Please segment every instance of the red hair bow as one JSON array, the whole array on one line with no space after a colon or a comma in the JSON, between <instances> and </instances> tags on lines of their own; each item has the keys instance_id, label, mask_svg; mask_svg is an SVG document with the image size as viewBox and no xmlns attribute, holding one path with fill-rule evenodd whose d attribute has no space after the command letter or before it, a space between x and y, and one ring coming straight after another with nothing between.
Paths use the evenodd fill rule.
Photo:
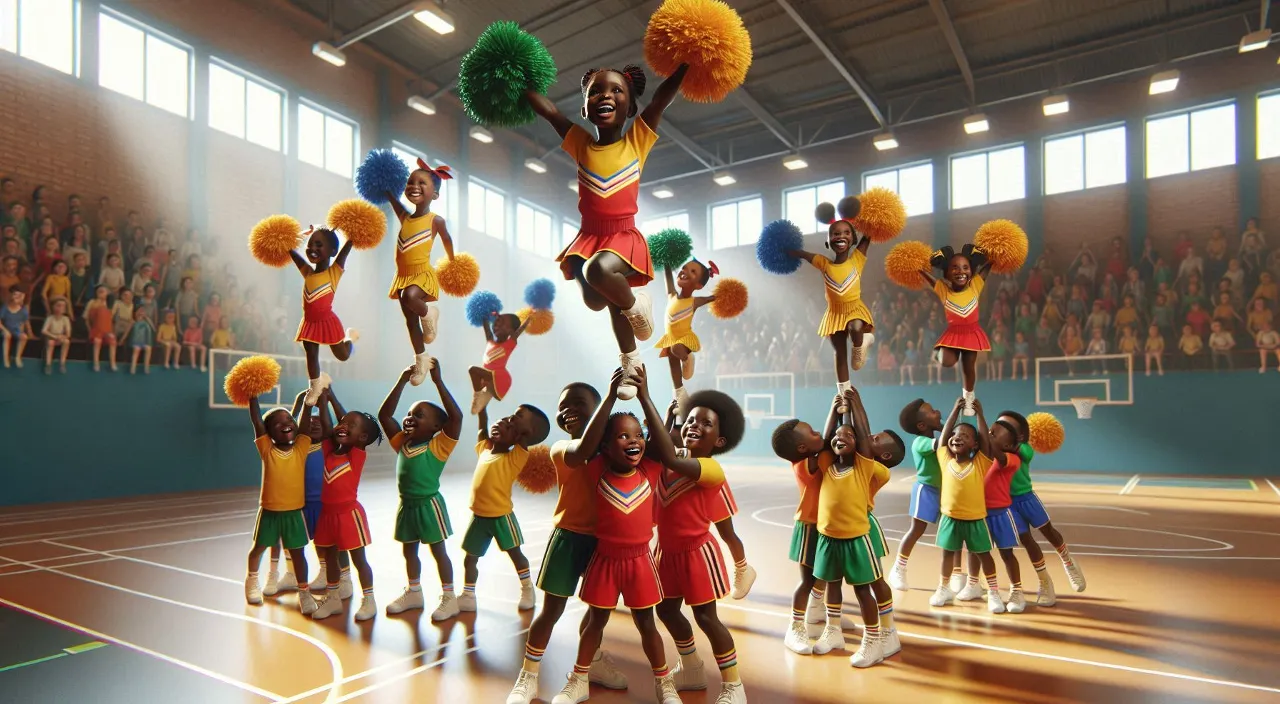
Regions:
<instances>
[{"instance_id":1,"label":"red hair bow","mask_svg":"<svg viewBox=\"0 0 1280 704\"><path fill-rule=\"evenodd\" d=\"M714 262L709 260L708 262L709 278L719 274L720 272L719 268Z\"/></svg>"},{"instance_id":2,"label":"red hair bow","mask_svg":"<svg viewBox=\"0 0 1280 704\"><path fill-rule=\"evenodd\" d=\"M417 164L419 168L435 175L442 180L452 180L453 176L449 165L442 165L436 168L432 168L422 159L418 157Z\"/></svg>"}]
</instances>

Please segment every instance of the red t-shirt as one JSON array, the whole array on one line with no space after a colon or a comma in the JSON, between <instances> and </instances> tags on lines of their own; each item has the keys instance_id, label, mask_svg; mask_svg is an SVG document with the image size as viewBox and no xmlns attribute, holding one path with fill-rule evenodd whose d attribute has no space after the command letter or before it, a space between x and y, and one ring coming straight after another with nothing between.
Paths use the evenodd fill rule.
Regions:
<instances>
[{"instance_id":1,"label":"red t-shirt","mask_svg":"<svg viewBox=\"0 0 1280 704\"><path fill-rule=\"evenodd\" d=\"M1186 321L1197 335L1204 337L1212 320L1211 316L1202 309L1197 311L1189 311L1186 316Z\"/></svg>"},{"instance_id":2,"label":"red t-shirt","mask_svg":"<svg viewBox=\"0 0 1280 704\"><path fill-rule=\"evenodd\" d=\"M984 478L985 505L988 510L1007 508L1011 505L1010 483L1014 475L1021 466L1021 458L1015 453L1005 453L1005 461L1003 465L992 464Z\"/></svg>"},{"instance_id":3,"label":"red t-shirt","mask_svg":"<svg viewBox=\"0 0 1280 704\"><path fill-rule=\"evenodd\" d=\"M656 461L645 458L634 471L624 475L609 471L605 457L601 455L591 460L583 470L597 476L595 496L597 508L596 533L599 547L611 548L647 546L652 538L656 505L655 499L656 487L664 468Z\"/></svg>"},{"instance_id":4,"label":"red t-shirt","mask_svg":"<svg viewBox=\"0 0 1280 704\"><path fill-rule=\"evenodd\" d=\"M345 454L335 454L335 444L330 440L325 440L323 446L324 470L321 497L322 504L343 504L357 501L358 488L366 458L366 450L353 447Z\"/></svg>"},{"instance_id":5,"label":"red t-shirt","mask_svg":"<svg viewBox=\"0 0 1280 704\"><path fill-rule=\"evenodd\" d=\"M699 458L701 473L698 479L691 479L668 469L663 470L658 486L660 505L658 513L658 540L660 546L673 548L684 546L708 534L711 524L711 500L723 501L719 496L719 491L725 480L723 470L714 458Z\"/></svg>"}]
</instances>

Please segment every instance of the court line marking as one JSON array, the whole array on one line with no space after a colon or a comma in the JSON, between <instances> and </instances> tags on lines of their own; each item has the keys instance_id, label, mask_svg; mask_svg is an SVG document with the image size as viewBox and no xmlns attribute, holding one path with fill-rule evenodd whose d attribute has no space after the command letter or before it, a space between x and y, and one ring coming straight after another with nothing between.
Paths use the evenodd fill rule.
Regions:
<instances>
[{"instance_id":1,"label":"court line marking","mask_svg":"<svg viewBox=\"0 0 1280 704\"><path fill-rule=\"evenodd\" d=\"M247 498L252 498L257 491L249 487L207 492L198 492L201 496L185 495L158 497L125 501L116 501L108 499L97 501L108 502L86 508L90 511L97 509L111 509L129 506L155 506L171 503L195 500L200 498L207 499L243 494ZM56 517L82 515L86 509L78 509L74 506L73 507L48 508L25 511L9 511L0 509L0 518L23 518L41 516Z\"/></svg>"},{"instance_id":2,"label":"court line marking","mask_svg":"<svg viewBox=\"0 0 1280 704\"><path fill-rule=\"evenodd\" d=\"M121 524L114 524L87 529L72 529L68 531L58 531L17 536L0 539L0 548L39 543L47 539L66 539L90 536L108 535L157 528L165 528L221 521L244 517L256 514L257 508L250 510L236 511L187 517L180 519L169 519Z\"/></svg>"},{"instance_id":3,"label":"court line marking","mask_svg":"<svg viewBox=\"0 0 1280 704\"><path fill-rule=\"evenodd\" d=\"M194 664L89 628L51 615L1 597L0 603L14 609L58 625L160 660L224 683L275 702L281 702L285 697L253 685Z\"/></svg>"},{"instance_id":4,"label":"court line marking","mask_svg":"<svg viewBox=\"0 0 1280 704\"><path fill-rule=\"evenodd\" d=\"M109 562L121 559L117 557L109 557L65 564L55 566L58 568L67 568ZM42 571L42 567L38 566L33 568L0 573L0 578L32 573ZM79 556L71 555L73 556L64 556L58 559L74 558Z\"/></svg>"},{"instance_id":5,"label":"court line marking","mask_svg":"<svg viewBox=\"0 0 1280 704\"><path fill-rule=\"evenodd\" d=\"M1141 474L1134 474L1119 492L1119 495L1128 495L1134 490L1140 481Z\"/></svg>"},{"instance_id":6,"label":"court line marking","mask_svg":"<svg viewBox=\"0 0 1280 704\"><path fill-rule=\"evenodd\" d=\"M165 569L198 577L203 577L232 584L243 585L243 581L188 569L179 566L166 564L118 554L111 551L102 551L78 547L49 540L44 542L49 545L78 550L84 553L116 558L128 562Z\"/></svg>"},{"instance_id":7,"label":"court line marking","mask_svg":"<svg viewBox=\"0 0 1280 704\"><path fill-rule=\"evenodd\" d=\"M1264 480L1273 490L1279 497L1280 495L1280 488L1268 478L1264 478Z\"/></svg>"},{"instance_id":8,"label":"court line marking","mask_svg":"<svg viewBox=\"0 0 1280 704\"><path fill-rule=\"evenodd\" d=\"M62 516L31 518L13 521L0 521L0 528L19 525L56 522L71 519L75 520L106 517L133 513L177 510L195 508L223 504L256 501L256 497L246 496L233 498L185 503L167 504L161 507L144 507L132 508L115 511L109 511L78 513ZM183 516L173 516L178 519Z\"/></svg>"},{"instance_id":9,"label":"court line marking","mask_svg":"<svg viewBox=\"0 0 1280 704\"><path fill-rule=\"evenodd\" d=\"M120 548L115 548L108 552L117 553L180 545L250 535L248 531L237 532L196 538ZM28 562L39 564L48 563L63 559L70 559L80 556L75 554L41 558L28 560ZM68 544L64 547L73 548L78 551L91 551L91 549ZM0 555L0 560L10 561L10 558ZM40 542L50 542L48 541L36 541Z\"/></svg>"},{"instance_id":10,"label":"court line marking","mask_svg":"<svg viewBox=\"0 0 1280 704\"><path fill-rule=\"evenodd\" d=\"M904 631L898 631L901 636L950 645L1067 663L1097 667L1105 669L1136 673L1213 685L1280 694L1280 689L1234 681L1217 679L1138 667L1128 666L1010 648ZM757 608L728 604L721 601L718 607L790 619L792 614Z\"/></svg>"}]
</instances>

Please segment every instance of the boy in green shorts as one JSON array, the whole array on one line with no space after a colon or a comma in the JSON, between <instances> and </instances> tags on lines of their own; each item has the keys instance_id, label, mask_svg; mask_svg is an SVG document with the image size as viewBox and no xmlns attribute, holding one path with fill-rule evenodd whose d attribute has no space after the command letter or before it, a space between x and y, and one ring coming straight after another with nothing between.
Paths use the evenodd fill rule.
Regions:
<instances>
[{"instance_id":1,"label":"boy in green shorts","mask_svg":"<svg viewBox=\"0 0 1280 704\"><path fill-rule=\"evenodd\" d=\"M442 589L439 605L431 615L432 621L442 621L457 615L459 608L453 585L453 569L444 540L453 534L444 498L439 491L442 471L460 436L463 418L462 412L443 382L438 361L433 361L430 373L444 408L422 400L413 404L400 424L394 416L402 391L417 368L412 366L404 370L379 410L379 420L393 450L397 452L397 486L400 497L394 536L402 544L409 584L404 593L386 607L388 616L425 607L421 588L421 562L418 555L418 543L428 544L436 562Z\"/></svg>"},{"instance_id":2,"label":"boy in green shorts","mask_svg":"<svg viewBox=\"0 0 1280 704\"><path fill-rule=\"evenodd\" d=\"M517 570L521 585L520 610L531 610L534 605L534 590L528 561L519 548L524 540L513 509L512 487L528 460L530 446L540 443L548 436L550 425L546 414L532 405L522 404L513 415L501 419L489 428L487 410L482 410L478 415L479 430L476 450L478 457L471 495L472 520L464 536L464 593L457 599L461 611L475 611L477 607L475 592L479 558L486 553L491 541L496 541L500 550L507 553Z\"/></svg>"}]
</instances>

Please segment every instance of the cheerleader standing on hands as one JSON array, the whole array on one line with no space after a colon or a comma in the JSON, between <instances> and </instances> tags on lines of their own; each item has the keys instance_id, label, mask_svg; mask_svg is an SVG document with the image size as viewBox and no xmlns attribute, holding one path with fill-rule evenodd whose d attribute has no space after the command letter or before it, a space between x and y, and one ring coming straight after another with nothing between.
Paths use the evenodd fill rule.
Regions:
<instances>
[{"instance_id":1,"label":"cheerleader standing on hands","mask_svg":"<svg viewBox=\"0 0 1280 704\"><path fill-rule=\"evenodd\" d=\"M689 392L684 387L684 381L691 379L694 373L694 353L700 351L700 342L692 327L694 314L697 309L715 301L715 296L693 296L694 292L702 289L720 271L714 262L702 263L695 259L683 265L677 274L673 275L670 269L664 269L668 293L667 324L666 332L655 346L661 350L658 356L668 358L673 386L678 407L682 415L688 411Z\"/></svg>"},{"instance_id":2,"label":"cheerleader standing on hands","mask_svg":"<svg viewBox=\"0 0 1280 704\"><path fill-rule=\"evenodd\" d=\"M310 384L306 396L306 405L315 406L328 383L327 375L322 376L319 367L319 345L328 345L335 358L341 361L347 360L353 350L353 342L358 336L355 330L345 330L336 314L332 311L333 301L353 243L349 240L339 248L338 238L333 230L325 228L308 230L304 258L294 249L289 254L304 279L303 292L303 316L295 339L304 347Z\"/></svg>"},{"instance_id":3,"label":"cheerleader standing on hands","mask_svg":"<svg viewBox=\"0 0 1280 704\"><path fill-rule=\"evenodd\" d=\"M943 271L943 279L935 278L928 270L922 269L919 273L932 288L943 304L947 327L935 345L935 353L944 367L953 367L958 361L962 363L964 415L974 416L977 353L990 350L990 343L979 322L979 300L991 265L983 249L967 243L959 254L948 246L935 251L930 260L931 267Z\"/></svg>"}]
</instances>

